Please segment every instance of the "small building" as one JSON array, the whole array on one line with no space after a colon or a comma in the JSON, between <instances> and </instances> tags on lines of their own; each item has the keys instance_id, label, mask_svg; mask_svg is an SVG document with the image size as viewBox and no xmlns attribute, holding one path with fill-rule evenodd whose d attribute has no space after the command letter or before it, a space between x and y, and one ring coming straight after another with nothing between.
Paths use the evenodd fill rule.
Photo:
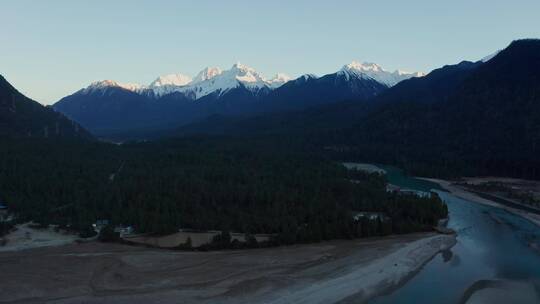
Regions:
<instances>
[{"instance_id":1,"label":"small building","mask_svg":"<svg viewBox=\"0 0 540 304\"><path fill-rule=\"evenodd\" d=\"M121 226L117 226L114 228L114 232L119 233L119 236L122 237L127 236L133 234L134 230L133 226L129 226L119 225Z\"/></svg>"},{"instance_id":2,"label":"small building","mask_svg":"<svg viewBox=\"0 0 540 304\"><path fill-rule=\"evenodd\" d=\"M9 209L6 203L0 201L0 221L2 221L7 220L8 214L9 213Z\"/></svg>"},{"instance_id":3,"label":"small building","mask_svg":"<svg viewBox=\"0 0 540 304\"><path fill-rule=\"evenodd\" d=\"M395 193L403 195L412 195L423 198L430 198L432 195L432 193L423 191L415 190L406 188L402 188L396 185L391 184L387 184L386 187L386 192L393 193Z\"/></svg>"},{"instance_id":4,"label":"small building","mask_svg":"<svg viewBox=\"0 0 540 304\"><path fill-rule=\"evenodd\" d=\"M395 192L400 192L401 188L398 186L391 184L387 184L386 187L386 192L394 193Z\"/></svg>"},{"instance_id":5,"label":"small building","mask_svg":"<svg viewBox=\"0 0 540 304\"><path fill-rule=\"evenodd\" d=\"M411 189L402 189L398 192L401 194L408 195L413 195L422 198L430 198L431 196L431 192L420 191Z\"/></svg>"},{"instance_id":6,"label":"small building","mask_svg":"<svg viewBox=\"0 0 540 304\"><path fill-rule=\"evenodd\" d=\"M99 234L102 229L110 224L109 220L101 219L99 220L97 220L96 223L92 224L92 226L95 232Z\"/></svg>"},{"instance_id":7,"label":"small building","mask_svg":"<svg viewBox=\"0 0 540 304\"><path fill-rule=\"evenodd\" d=\"M354 212L353 214L353 218L355 221L359 221L363 219L368 219L366 220L373 221L380 220L381 222L385 222L390 220L390 219L385 213L381 212Z\"/></svg>"}]
</instances>

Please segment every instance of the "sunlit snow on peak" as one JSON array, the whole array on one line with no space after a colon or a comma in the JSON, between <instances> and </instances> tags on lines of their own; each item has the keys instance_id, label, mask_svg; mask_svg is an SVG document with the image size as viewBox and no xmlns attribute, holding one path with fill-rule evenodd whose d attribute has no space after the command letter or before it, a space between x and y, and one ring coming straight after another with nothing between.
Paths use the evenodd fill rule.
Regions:
<instances>
[{"instance_id":1,"label":"sunlit snow on peak","mask_svg":"<svg viewBox=\"0 0 540 304\"><path fill-rule=\"evenodd\" d=\"M222 73L221 69L217 67L206 67L206 68L199 72L195 78L193 79L193 83L197 83L203 81L208 80Z\"/></svg>"},{"instance_id":2,"label":"sunlit snow on peak","mask_svg":"<svg viewBox=\"0 0 540 304\"><path fill-rule=\"evenodd\" d=\"M398 83L406 79L414 77L420 77L425 75L419 72L411 73L399 70L392 72L387 71L377 64L365 62L361 63L358 61L354 61L346 65L337 73L342 75L348 79L354 77L365 79L369 79L370 78L389 87L393 86Z\"/></svg>"},{"instance_id":3,"label":"sunlit snow on peak","mask_svg":"<svg viewBox=\"0 0 540 304\"><path fill-rule=\"evenodd\" d=\"M176 92L184 93L191 98L196 99L212 94L220 95L235 88L243 87L256 93L262 89L275 89L290 81L291 77L283 73L279 73L269 80L250 66L237 62L229 70L222 70L217 67L207 67L198 73L193 79L189 76L182 74L171 74L160 76L147 86L136 84L125 84L110 80L99 81L91 84L85 91L89 92L93 90L111 87L118 87L138 93L161 96ZM352 78L371 79L390 87L403 80L413 77L422 77L423 73L411 73L400 70L390 73L377 64L366 62L352 61L336 73L348 80ZM296 79L296 81L304 81L319 78L312 74L306 74Z\"/></svg>"},{"instance_id":4,"label":"sunlit snow on peak","mask_svg":"<svg viewBox=\"0 0 540 304\"><path fill-rule=\"evenodd\" d=\"M170 75L166 75L160 76L150 84L150 87L158 87L170 85L179 86L183 86L188 84L192 81L191 77L181 74L168 74Z\"/></svg>"},{"instance_id":5,"label":"sunlit snow on peak","mask_svg":"<svg viewBox=\"0 0 540 304\"><path fill-rule=\"evenodd\" d=\"M87 93L89 92L93 92L95 90L100 90L111 87L116 87L124 89L130 91L137 92L145 88L144 87L144 86L138 84L128 83L120 83L113 80L100 80L102 81L97 81L92 83L86 88L83 91Z\"/></svg>"}]
</instances>

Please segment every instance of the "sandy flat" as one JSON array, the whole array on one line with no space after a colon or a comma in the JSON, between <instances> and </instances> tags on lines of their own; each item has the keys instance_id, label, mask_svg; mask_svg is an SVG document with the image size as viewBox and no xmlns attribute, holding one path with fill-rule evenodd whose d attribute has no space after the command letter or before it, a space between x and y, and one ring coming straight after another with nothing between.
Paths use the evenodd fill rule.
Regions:
<instances>
[{"instance_id":1,"label":"sandy flat","mask_svg":"<svg viewBox=\"0 0 540 304\"><path fill-rule=\"evenodd\" d=\"M11 251L17 251L41 247L58 246L72 243L79 238L76 235L64 233L55 232L53 228L39 229L34 229L30 227L30 223L15 226L17 229L4 237L6 241L5 245L0 247L0 252Z\"/></svg>"},{"instance_id":2,"label":"sandy flat","mask_svg":"<svg viewBox=\"0 0 540 304\"><path fill-rule=\"evenodd\" d=\"M204 252L190 252L155 249L114 244L87 243L0 253L0 303L330 303L353 298L360 303L401 283L412 275L438 252L455 244L454 236L431 234L414 234L374 239L324 242L313 244L251 250Z\"/></svg>"}]
</instances>

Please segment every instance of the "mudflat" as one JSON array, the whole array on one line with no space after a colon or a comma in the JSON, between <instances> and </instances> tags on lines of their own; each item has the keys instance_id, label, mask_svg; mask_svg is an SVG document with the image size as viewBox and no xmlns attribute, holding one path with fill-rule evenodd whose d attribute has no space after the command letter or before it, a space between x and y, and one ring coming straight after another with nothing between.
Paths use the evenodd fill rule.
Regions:
<instances>
[{"instance_id":1,"label":"mudflat","mask_svg":"<svg viewBox=\"0 0 540 304\"><path fill-rule=\"evenodd\" d=\"M453 236L423 233L360 240L334 241L311 244L248 250L236 250L205 252L176 251L96 242L40 248L0 253L0 303L331 303L353 298L360 303L383 292L387 292L409 278L437 253L450 247L456 242Z\"/></svg>"}]
</instances>

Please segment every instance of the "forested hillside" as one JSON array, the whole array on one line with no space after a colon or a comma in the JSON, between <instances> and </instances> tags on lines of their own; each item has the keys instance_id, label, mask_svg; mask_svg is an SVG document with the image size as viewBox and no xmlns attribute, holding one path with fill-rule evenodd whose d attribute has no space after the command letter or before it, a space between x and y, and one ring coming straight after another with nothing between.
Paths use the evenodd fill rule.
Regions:
<instances>
[{"instance_id":1,"label":"forested hillside","mask_svg":"<svg viewBox=\"0 0 540 304\"><path fill-rule=\"evenodd\" d=\"M60 137L69 138L91 138L91 135L82 128L76 123L69 120L63 115L28 98L20 93L0 75L0 137L15 137L50 138Z\"/></svg>"},{"instance_id":2,"label":"forested hillside","mask_svg":"<svg viewBox=\"0 0 540 304\"><path fill-rule=\"evenodd\" d=\"M20 141L3 140L0 155L0 193L22 220L33 220L43 224L57 224L81 231L85 230L98 219L110 219L113 224L133 224L139 232L170 233L182 227L201 230L214 229L253 233L275 233L280 244L338 238L348 238L428 230L441 218L446 216L446 208L438 198L426 199L386 193L384 177L357 172L349 172L339 164L295 147L292 142L274 141L268 139L236 140L228 138L194 138L164 142L124 144L120 146L94 142L82 143ZM353 221L353 212L370 211L384 212L391 220L387 222L375 221Z\"/></svg>"},{"instance_id":3,"label":"forested hillside","mask_svg":"<svg viewBox=\"0 0 540 304\"><path fill-rule=\"evenodd\" d=\"M474 174L512 176L540 179L540 163L538 156L540 141L540 40L520 40L513 43L488 62L480 65L467 75L457 88L447 97L428 104L408 100L377 109L355 126L344 131L341 143L356 146L357 151L369 158L376 158L381 161L393 162L410 169L416 174L429 175L455 175Z\"/></svg>"}]
</instances>

